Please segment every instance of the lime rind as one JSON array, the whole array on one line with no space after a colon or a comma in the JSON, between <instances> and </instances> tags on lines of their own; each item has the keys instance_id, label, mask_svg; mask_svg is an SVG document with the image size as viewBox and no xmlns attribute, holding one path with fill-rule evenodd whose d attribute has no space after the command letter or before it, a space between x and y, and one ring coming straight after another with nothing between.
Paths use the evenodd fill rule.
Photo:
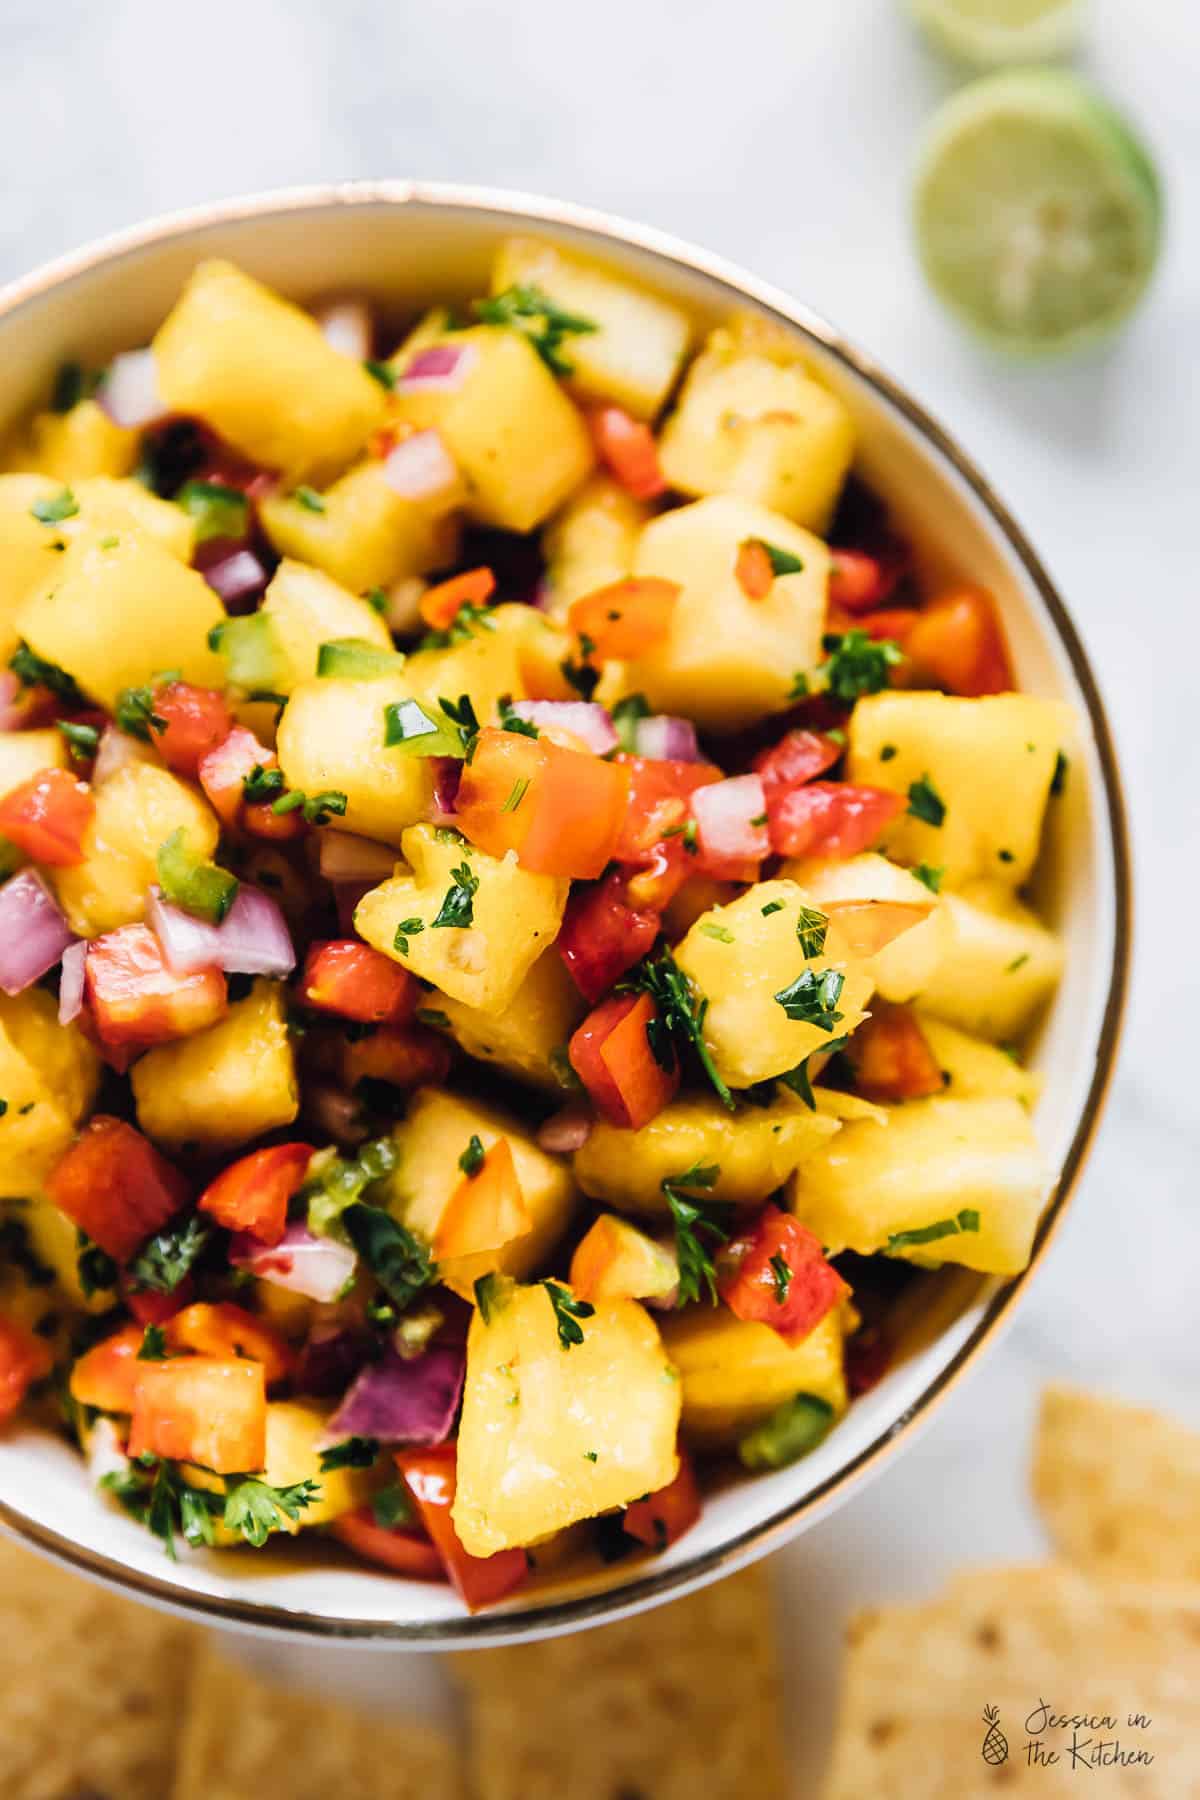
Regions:
<instances>
[{"instance_id":1,"label":"lime rind","mask_svg":"<svg viewBox=\"0 0 1200 1800\"><path fill-rule=\"evenodd\" d=\"M1157 260L1162 235L1163 199L1154 163L1130 126L1089 85L1063 70L1004 71L974 81L942 105L927 129L917 162L914 220L923 272L942 301L977 337L1004 351L1027 357L1074 351L1109 335L1128 317L1143 295Z\"/></svg>"},{"instance_id":2,"label":"lime rind","mask_svg":"<svg viewBox=\"0 0 1200 1800\"><path fill-rule=\"evenodd\" d=\"M931 43L954 60L980 68L1051 61L1068 56L1078 47L1083 31L1087 0L907 0L908 10Z\"/></svg>"}]
</instances>

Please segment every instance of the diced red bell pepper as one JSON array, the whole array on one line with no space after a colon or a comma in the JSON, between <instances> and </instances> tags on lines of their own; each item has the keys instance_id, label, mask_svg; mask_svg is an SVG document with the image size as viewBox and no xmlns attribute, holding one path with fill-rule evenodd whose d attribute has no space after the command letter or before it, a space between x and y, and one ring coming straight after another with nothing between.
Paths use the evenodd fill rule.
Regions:
<instances>
[{"instance_id":1,"label":"diced red bell pepper","mask_svg":"<svg viewBox=\"0 0 1200 1800\"><path fill-rule=\"evenodd\" d=\"M419 605L420 614L426 625L435 630L447 630L464 606L484 606L496 588L495 576L489 567L480 567L459 574L428 588L422 596Z\"/></svg>"},{"instance_id":2,"label":"diced red bell pepper","mask_svg":"<svg viewBox=\"0 0 1200 1800\"><path fill-rule=\"evenodd\" d=\"M673 836L655 844L641 864L628 871L626 889L631 905L640 910L663 911L697 871L697 855L687 848L681 836Z\"/></svg>"},{"instance_id":3,"label":"diced red bell pepper","mask_svg":"<svg viewBox=\"0 0 1200 1800\"><path fill-rule=\"evenodd\" d=\"M682 843L677 842L690 814L690 798L698 788L723 780L722 771L711 763L653 759L620 753L615 761L628 770L630 778L630 800L614 854L617 861L652 865L664 831L672 833L664 842L675 846L679 855L685 854Z\"/></svg>"},{"instance_id":4,"label":"diced red bell pepper","mask_svg":"<svg viewBox=\"0 0 1200 1800\"><path fill-rule=\"evenodd\" d=\"M11 1418L23 1402L30 1387L50 1374L53 1358L47 1343L23 1325L13 1320L0 1317L0 1425Z\"/></svg>"},{"instance_id":5,"label":"diced red bell pepper","mask_svg":"<svg viewBox=\"0 0 1200 1800\"><path fill-rule=\"evenodd\" d=\"M185 1275L172 1292L163 1293L151 1288L139 1287L123 1275L120 1285L123 1299L134 1319L142 1326L150 1324L161 1325L191 1303L194 1297L195 1285L190 1275Z\"/></svg>"},{"instance_id":6,"label":"diced red bell pepper","mask_svg":"<svg viewBox=\"0 0 1200 1800\"><path fill-rule=\"evenodd\" d=\"M533 1219L521 1188L508 1138L502 1136L488 1149L478 1170L472 1175L464 1175L445 1206L434 1238L434 1252L438 1260L500 1249L531 1231Z\"/></svg>"},{"instance_id":7,"label":"diced red bell pepper","mask_svg":"<svg viewBox=\"0 0 1200 1800\"><path fill-rule=\"evenodd\" d=\"M219 690L201 687L182 681L171 681L155 690L153 700L152 740L170 770L193 779L198 776L201 761L226 740L235 727L235 720Z\"/></svg>"},{"instance_id":8,"label":"diced red bell pepper","mask_svg":"<svg viewBox=\"0 0 1200 1800\"><path fill-rule=\"evenodd\" d=\"M871 1014L849 1040L848 1054L855 1073L855 1090L868 1099L881 1103L896 1102L941 1093L945 1085L940 1066L910 1007L882 1002L877 999L872 1002Z\"/></svg>"},{"instance_id":9,"label":"diced red bell pepper","mask_svg":"<svg viewBox=\"0 0 1200 1800\"><path fill-rule=\"evenodd\" d=\"M614 854L629 804L630 778L625 768L588 752L568 749L543 736L535 740L518 733L488 728L480 732L471 761L464 767L456 799L455 823L471 842L498 858L513 850L522 867L536 873L580 879L598 878Z\"/></svg>"},{"instance_id":10,"label":"diced red bell pepper","mask_svg":"<svg viewBox=\"0 0 1200 1800\"><path fill-rule=\"evenodd\" d=\"M814 782L767 797L770 843L777 854L790 857L822 856L829 858L848 858L870 848L905 805L904 796L890 791L847 783Z\"/></svg>"},{"instance_id":11,"label":"diced red bell pepper","mask_svg":"<svg viewBox=\"0 0 1200 1800\"><path fill-rule=\"evenodd\" d=\"M931 681L957 695L973 697L1012 691L1015 681L1003 632L992 598L982 589L963 587L940 595L917 613L904 645L918 678Z\"/></svg>"},{"instance_id":12,"label":"diced red bell pepper","mask_svg":"<svg viewBox=\"0 0 1200 1800\"><path fill-rule=\"evenodd\" d=\"M73 1365L69 1380L70 1395L78 1404L93 1407L105 1412L132 1413L137 1378L143 1365L138 1360L144 1341L144 1325L139 1322L125 1325L84 1352Z\"/></svg>"},{"instance_id":13,"label":"diced red bell pepper","mask_svg":"<svg viewBox=\"0 0 1200 1800\"><path fill-rule=\"evenodd\" d=\"M418 1509L424 1525L439 1554L446 1573L471 1612L498 1601L522 1585L527 1578L529 1566L523 1549L504 1550L483 1559L470 1555L463 1547L453 1524L452 1511L456 1488L457 1448L453 1442L428 1448L397 1451L395 1462Z\"/></svg>"},{"instance_id":14,"label":"diced red bell pepper","mask_svg":"<svg viewBox=\"0 0 1200 1800\"><path fill-rule=\"evenodd\" d=\"M411 1526L382 1527L375 1519L372 1507L368 1504L341 1515L331 1523L331 1534L364 1559L410 1578L446 1582L448 1577L441 1554L428 1537Z\"/></svg>"},{"instance_id":15,"label":"diced red bell pepper","mask_svg":"<svg viewBox=\"0 0 1200 1800\"><path fill-rule=\"evenodd\" d=\"M404 1025L412 1016L419 1001L420 985L409 971L359 940L347 939L314 943L308 952L300 988L301 997L308 1006L362 1023Z\"/></svg>"},{"instance_id":16,"label":"diced red bell pepper","mask_svg":"<svg viewBox=\"0 0 1200 1800\"><path fill-rule=\"evenodd\" d=\"M790 1344L800 1343L849 1292L849 1287L827 1260L818 1237L790 1214L768 1205L756 1220L721 1250L716 1260L719 1295L739 1319L767 1323Z\"/></svg>"},{"instance_id":17,"label":"diced red bell pepper","mask_svg":"<svg viewBox=\"0 0 1200 1800\"><path fill-rule=\"evenodd\" d=\"M64 768L50 767L29 778L0 798L0 833L35 862L46 866L63 867L77 865L84 860L83 840L96 811L90 787Z\"/></svg>"},{"instance_id":18,"label":"diced red bell pepper","mask_svg":"<svg viewBox=\"0 0 1200 1800\"><path fill-rule=\"evenodd\" d=\"M660 930L660 914L655 908L639 908L630 904L626 876L622 870L614 870L595 886L573 888L555 946L581 994L592 1003L599 1001L619 978L649 950Z\"/></svg>"},{"instance_id":19,"label":"diced red bell pepper","mask_svg":"<svg viewBox=\"0 0 1200 1800\"><path fill-rule=\"evenodd\" d=\"M213 967L179 975L169 967L158 939L146 925L134 924L110 932L90 942L85 961L85 988L97 1033L105 1045L144 1048L202 1030L217 1022L227 1011L227 981L222 971Z\"/></svg>"},{"instance_id":20,"label":"diced red bell pepper","mask_svg":"<svg viewBox=\"0 0 1200 1800\"><path fill-rule=\"evenodd\" d=\"M262 1364L267 1388L292 1376L298 1358L292 1348L270 1324L233 1303L195 1303L183 1309L165 1323L166 1344L174 1352L195 1352L202 1356L222 1360L244 1358Z\"/></svg>"},{"instance_id":21,"label":"diced red bell pepper","mask_svg":"<svg viewBox=\"0 0 1200 1800\"><path fill-rule=\"evenodd\" d=\"M640 1129L658 1114L678 1090L681 1074L677 1061L669 1071L662 1068L651 1050L647 1028L656 1016L656 1006L648 994L615 995L596 1008L573 1034L568 1046L568 1059L600 1112L611 1123L619 1128Z\"/></svg>"},{"instance_id":22,"label":"diced red bell pepper","mask_svg":"<svg viewBox=\"0 0 1200 1800\"><path fill-rule=\"evenodd\" d=\"M269 769L278 767L276 756L245 727L236 724L222 742L204 754L199 763L199 779L206 796L228 831L244 829L253 835L273 840L293 838L302 834L307 828L301 809L279 814L273 812L271 800L247 804L243 784L256 768Z\"/></svg>"},{"instance_id":23,"label":"diced red bell pepper","mask_svg":"<svg viewBox=\"0 0 1200 1800\"><path fill-rule=\"evenodd\" d=\"M341 1050L341 1075L346 1086L352 1089L363 1079L384 1081L401 1089L444 1081L452 1061L450 1046L436 1033L418 1026L408 1026L402 1028L382 1027L368 1036L344 1043Z\"/></svg>"},{"instance_id":24,"label":"diced red bell pepper","mask_svg":"<svg viewBox=\"0 0 1200 1800\"><path fill-rule=\"evenodd\" d=\"M127 1453L132 1459L148 1455L168 1460L194 1462L219 1474L260 1471L265 1463L267 1410L263 1364L253 1360L187 1356L138 1364Z\"/></svg>"},{"instance_id":25,"label":"diced red bell pepper","mask_svg":"<svg viewBox=\"0 0 1200 1800\"><path fill-rule=\"evenodd\" d=\"M47 1197L81 1230L119 1263L127 1262L147 1238L161 1229L186 1202L189 1187L184 1177L135 1127L115 1117L97 1114L46 1180Z\"/></svg>"},{"instance_id":26,"label":"diced red bell pepper","mask_svg":"<svg viewBox=\"0 0 1200 1800\"><path fill-rule=\"evenodd\" d=\"M570 627L579 639L585 662L635 659L661 644L670 635L676 603L682 590L679 584L656 576L629 577L579 598L570 605L568 616Z\"/></svg>"},{"instance_id":27,"label":"diced red bell pepper","mask_svg":"<svg viewBox=\"0 0 1200 1800\"><path fill-rule=\"evenodd\" d=\"M698 1521L701 1511L701 1501L693 1467L686 1448L681 1445L679 1451L679 1468L675 1479L665 1487L632 1504L625 1512L622 1524L625 1533L653 1549L663 1550L676 1541Z\"/></svg>"},{"instance_id":28,"label":"diced red bell pepper","mask_svg":"<svg viewBox=\"0 0 1200 1800\"><path fill-rule=\"evenodd\" d=\"M598 456L614 477L634 498L641 500L653 499L666 491L667 484L659 462L657 442L650 427L614 404L590 409L587 415L592 437Z\"/></svg>"},{"instance_id":29,"label":"diced red bell pepper","mask_svg":"<svg viewBox=\"0 0 1200 1800\"><path fill-rule=\"evenodd\" d=\"M764 598L770 593L775 579L774 571L766 545L759 539L747 538L739 547L735 563L735 577L742 591L748 599L755 602Z\"/></svg>"},{"instance_id":30,"label":"diced red bell pepper","mask_svg":"<svg viewBox=\"0 0 1200 1800\"><path fill-rule=\"evenodd\" d=\"M905 567L906 555L899 550L883 554L869 554L864 551L831 546L831 561L829 581L829 602L853 614L861 614L883 605L893 591Z\"/></svg>"},{"instance_id":31,"label":"diced red bell pepper","mask_svg":"<svg viewBox=\"0 0 1200 1800\"><path fill-rule=\"evenodd\" d=\"M765 793L770 799L791 788L804 785L823 774L838 761L843 752L843 745L824 732L804 729L790 730L777 744L755 756L753 767L761 776Z\"/></svg>"},{"instance_id":32,"label":"diced red bell pepper","mask_svg":"<svg viewBox=\"0 0 1200 1800\"><path fill-rule=\"evenodd\" d=\"M286 1229L288 1202L303 1180L314 1147L296 1141L261 1149L232 1163L204 1190L197 1203L199 1210L208 1213L220 1225L232 1231L246 1231L268 1246L278 1243Z\"/></svg>"}]
</instances>

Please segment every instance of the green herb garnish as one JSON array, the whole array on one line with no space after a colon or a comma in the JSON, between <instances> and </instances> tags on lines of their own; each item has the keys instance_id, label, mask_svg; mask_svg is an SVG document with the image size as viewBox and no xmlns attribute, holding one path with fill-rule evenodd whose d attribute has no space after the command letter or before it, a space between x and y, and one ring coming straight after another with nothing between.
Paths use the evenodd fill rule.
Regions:
<instances>
[{"instance_id":1,"label":"green herb garnish","mask_svg":"<svg viewBox=\"0 0 1200 1800\"><path fill-rule=\"evenodd\" d=\"M567 1349L583 1343L584 1335L580 1321L592 1317L596 1309L592 1303L575 1298L567 1287L556 1281L547 1279L541 1283L549 1296L554 1312L559 1341L562 1348Z\"/></svg>"},{"instance_id":2,"label":"green herb garnish","mask_svg":"<svg viewBox=\"0 0 1200 1800\"><path fill-rule=\"evenodd\" d=\"M162 1327L154 1324L147 1324L144 1330L143 1341L137 1355L138 1361L154 1361L165 1360L167 1354L166 1335Z\"/></svg>"},{"instance_id":3,"label":"green herb garnish","mask_svg":"<svg viewBox=\"0 0 1200 1800\"><path fill-rule=\"evenodd\" d=\"M64 486L58 494L44 499L36 500L29 509L34 519L45 524L55 524L77 515L80 509L77 501L69 486Z\"/></svg>"},{"instance_id":4,"label":"green herb garnish","mask_svg":"<svg viewBox=\"0 0 1200 1800\"><path fill-rule=\"evenodd\" d=\"M826 915L815 909L801 905L796 924L796 932L802 953L809 960L819 956L823 951L826 939L828 921Z\"/></svg>"},{"instance_id":5,"label":"green herb garnish","mask_svg":"<svg viewBox=\"0 0 1200 1800\"><path fill-rule=\"evenodd\" d=\"M939 894L945 871L943 867L936 867L921 862L911 870L912 874L928 888L931 893Z\"/></svg>"},{"instance_id":6,"label":"green herb garnish","mask_svg":"<svg viewBox=\"0 0 1200 1800\"><path fill-rule=\"evenodd\" d=\"M379 1443L374 1437L353 1436L320 1452L320 1467L321 1473L328 1473L343 1468L370 1468L375 1462L379 1452Z\"/></svg>"},{"instance_id":7,"label":"green herb garnish","mask_svg":"<svg viewBox=\"0 0 1200 1800\"><path fill-rule=\"evenodd\" d=\"M438 912L431 922L431 928L449 928L462 929L472 925L474 916L473 907L473 898L479 887L479 879L465 861L451 870L452 884L444 897Z\"/></svg>"},{"instance_id":8,"label":"green herb garnish","mask_svg":"<svg viewBox=\"0 0 1200 1800\"><path fill-rule=\"evenodd\" d=\"M293 492L292 497L294 501L304 509L317 514L323 514L326 510L326 505L322 496L309 485L300 485Z\"/></svg>"},{"instance_id":9,"label":"green herb garnish","mask_svg":"<svg viewBox=\"0 0 1200 1800\"><path fill-rule=\"evenodd\" d=\"M57 727L67 743L71 757L76 760L86 761L94 757L98 746L100 733L97 727L64 720L57 720Z\"/></svg>"},{"instance_id":10,"label":"green herb garnish","mask_svg":"<svg viewBox=\"0 0 1200 1800\"><path fill-rule=\"evenodd\" d=\"M947 807L926 775L909 785L907 813L933 827L940 827L943 823Z\"/></svg>"},{"instance_id":11,"label":"green herb garnish","mask_svg":"<svg viewBox=\"0 0 1200 1800\"><path fill-rule=\"evenodd\" d=\"M320 1485L309 1479L284 1488L273 1487L261 1479L247 1476L228 1489L223 1511L223 1523L228 1531L238 1534L253 1547L262 1547L271 1533L285 1528L288 1521L297 1522L304 1510L320 1497Z\"/></svg>"},{"instance_id":12,"label":"green herb garnish","mask_svg":"<svg viewBox=\"0 0 1200 1800\"><path fill-rule=\"evenodd\" d=\"M342 1214L342 1222L351 1242L390 1299L402 1310L424 1288L436 1279L436 1267L427 1245L383 1209L356 1200Z\"/></svg>"},{"instance_id":13,"label":"green herb garnish","mask_svg":"<svg viewBox=\"0 0 1200 1800\"><path fill-rule=\"evenodd\" d=\"M162 1293L172 1293L191 1270L211 1239L213 1227L198 1214L192 1213L185 1221L166 1227L149 1239L131 1265L129 1272L135 1284Z\"/></svg>"},{"instance_id":14,"label":"green herb garnish","mask_svg":"<svg viewBox=\"0 0 1200 1800\"><path fill-rule=\"evenodd\" d=\"M717 1298L716 1273L709 1253L701 1239L705 1236L716 1246L727 1242L728 1232L710 1216L684 1190L710 1191L720 1176L720 1166L695 1164L679 1176L665 1178L661 1185L673 1219L679 1274L678 1304L700 1300L702 1284L706 1288L714 1305Z\"/></svg>"},{"instance_id":15,"label":"green herb garnish","mask_svg":"<svg viewBox=\"0 0 1200 1800\"><path fill-rule=\"evenodd\" d=\"M781 1253L775 1253L768 1262L772 1273L776 1303L782 1307L787 1301L793 1274L791 1267Z\"/></svg>"},{"instance_id":16,"label":"green herb garnish","mask_svg":"<svg viewBox=\"0 0 1200 1800\"><path fill-rule=\"evenodd\" d=\"M590 334L599 328L594 320L564 311L535 284L518 284L509 287L498 295L473 302L472 311L483 324L508 327L520 331L555 375L566 376L573 373L573 365L560 351L564 336Z\"/></svg>"},{"instance_id":17,"label":"green herb garnish","mask_svg":"<svg viewBox=\"0 0 1200 1800\"><path fill-rule=\"evenodd\" d=\"M966 1208L959 1211L954 1217L946 1218L924 1227L889 1234L885 1253L891 1253L903 1248L927 1244L949 1236L970 1232L977 1233L980 1227L980 1215L977 1210Z\"/></svg>"},{"instance_id":18,"label":"green herb garnish","mask_svg":"<svg viewBox=\"0 0 1200 1800\"><path fill-rule=\"evenodd\" d=\"M619 985L618 992L646 992L655 1003L656 1015L647 1024L647 1039L652 1053L661 1068L669 1072L677 1066L679 1046L691 1046L705 1074L724 1104L732 1110L734 1103L729 1088L719 1075L703 1037L703 1027L709 1004L707 997L698 996L689 978L679 967L671 951L665 947L654 957L643 962Z\"/></svg>"},{"instance_id":19,"label":"green herb garnish","mask_svg":"<svg viewBox=\"0 0 1200 1800\"><path fill-rule=\"evenodd\" d=\"M458 1166L469 1179L477 1175L485 1160L486 1153L481 1140L477 1134L472 1134L467 1147L458 1159Z\"/></svg>"},{"instance_id":20,"label":"green herb garnish","mask_svg":"<svg viewBox=\"0 0 1200 1800\"><path fill-rule=\"evenodd\" d=\"M409 951L409 937L424 931L424 920L417 916L413 916L401 921L397 926L393 942L395 950L403 955L407 955Z\"/></svg>"},{"instance_id":21,"label":"green herb garnish","mask_svg":"<svg viewBox=\"0 0 1200 1800\"><path fill-rule=\"evenodd\" d=\"M774 995L775 1000L783 1007L787 1017L795 1022L810 1024L829 1033L844 1016L836 1009L844 984L844 974L834 969L827 969L819 973L807 967L791 984Z\"/></svg>"}]
</instances>

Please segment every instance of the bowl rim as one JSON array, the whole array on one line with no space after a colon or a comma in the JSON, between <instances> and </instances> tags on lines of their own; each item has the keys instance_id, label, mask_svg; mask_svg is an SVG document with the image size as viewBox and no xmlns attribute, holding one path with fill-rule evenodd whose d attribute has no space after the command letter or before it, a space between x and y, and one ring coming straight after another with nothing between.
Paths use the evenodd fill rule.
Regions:
<instances>
[{"instance_id":1,"label":"bowl rim","mask_svg":"<svg viewBox=\"0 0 1200 1800\"><path fill-rule=\"evenodd\" d=\"M131 1569L117 1560L86 1549L0 1500L0 1525L39 1551L153 1605L272 1636L418 1649L467 1649L543 1637L606 1623L666 1601L770 1553L797 1535L804 1519L829 1511L884 1466L901 1442L926 1423L1007 1319L1056 1234L1096 1131L1115 1067L1127 995L1132 936L1132 884L1128 822L1113 737L1095 675L1068 610L1027 537L991 484L952 435L879 364L817 313L727 259L673 235L602 210L520 191L462 183L398 179L331 182L271 189L171 211L100 237L0 287L0 323L77 276L174 238L266 214L363 206L482 212L521 223L568 228L621 249L630 247L714 281L798 329L889 404L967 486L1042 601L1084 700L1102 777L1104 813L1113 860L1113 951L1092 1079L1057 1181L1040 1221L1028 1266L992 1296L972 1330L945 1366L892 1423L823 1483L715 1548L657 1572L652 1562L623 1584L512 1612L499 1611L420 1623L346 1618L197 1592Z\"/></svg>"}]
</instances>

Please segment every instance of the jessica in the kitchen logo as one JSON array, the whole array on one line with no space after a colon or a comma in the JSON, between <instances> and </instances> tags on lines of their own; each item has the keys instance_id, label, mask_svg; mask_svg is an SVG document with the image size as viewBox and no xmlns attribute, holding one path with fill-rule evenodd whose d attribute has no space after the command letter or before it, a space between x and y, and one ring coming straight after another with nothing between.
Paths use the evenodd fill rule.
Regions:
<instances>
[{"instance_id":1,"label":"jessica in the kitchen logo","mask_svg":"<svg viewBox=\"0 0 1200 1800\"><path fill-rule=\"evenodd\" d=\"M1029 1767L1063 1767L1075 1772L1089 1772L1105 1768L1147 1766L1154 1762L1154 1754L1145 1741L1154 1721L1149 1715L1134 1710L1121 1719L1108 1713L1060 1712L1039 1696L1038 1703L1024 1719L1025 1742L1011 1750L997 1708L988 1705L982 1714L987 1728L980 1750L984 1761L995 1767L1010 1759L1024 1760Z\"/></svg>"}]
</instances>

